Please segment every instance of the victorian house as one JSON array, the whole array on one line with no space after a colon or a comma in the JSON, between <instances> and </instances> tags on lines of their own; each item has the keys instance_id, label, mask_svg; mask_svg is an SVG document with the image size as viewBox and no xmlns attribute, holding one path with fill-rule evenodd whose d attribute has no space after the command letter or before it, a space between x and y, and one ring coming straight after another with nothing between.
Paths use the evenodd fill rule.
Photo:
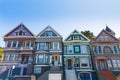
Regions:
<instances>
[{"instance_id":1,"label":"victorian house","mask_svg":"<svg viewBox=\"0 0 120 80\"><path fill-rule=\"evenodd\" d=\"M92 38L91 43L93 48L94 56L94 63L96 64L96 68L99 74L97 75L101 76L100 75L102 76L102 80L104 79L107 80L105 79L111 80L115 80L115 77L120 70L120 56L119 45L119 41L115 36L115 32L111 30L107 25L105 30L104 28L97 36L98 37Z\"/></svg>"},{"instance_id":2,"label":"victorian house","mask_svg":"<svg viewBox=\"0 0 120 80\"><path fill-rule=\"evenodd\" d=\"M96 77L95 72L93 66L91 53L90 46L90 40L81 33L80 33L76 30L75 30L65 39L64 44L64 67L66 80L96 80Z\"/></svg>"},{"instance_id":3,"label":"victorian house","mask_svg":"<svg viewBox=\"0 0 120 80\"><path fill-rule=\"evenodd\" d=\"M22 23L19 25L4 36L5 48L3 48L3 53L2 60L0 64L0 79L10 78L14 79L13 78L17 80L18 79L24 78L30 80L30 75L32 74L32 70L33 56L32 58L34 50L33 48L35 39L35 38L34 34L23 24ZM25 76L27 77L24 77Z\"/></svg>"},{"instance_id":4,"label":"victorian house","mask_svg":"<svg viewBox=\"0 0 120 80\"><path fill-rule=\"evenodd\" d=\"M36 48L34 64L34 73L36 76L36 80L44 80L42 79L47 80L63 80L62 78L63 74L62 67L62 53L63 55L62 50L62 36L57 32L50 26L48 26L37 35L35 40Z\"/></svg>"}]
</instances>

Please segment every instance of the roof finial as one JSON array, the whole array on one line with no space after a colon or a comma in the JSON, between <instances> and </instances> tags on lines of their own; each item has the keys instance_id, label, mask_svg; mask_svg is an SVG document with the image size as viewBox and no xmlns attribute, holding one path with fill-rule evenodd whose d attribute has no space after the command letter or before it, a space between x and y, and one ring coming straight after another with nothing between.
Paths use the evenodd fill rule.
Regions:
<instances>
[{"instance_id":1,"label":"roof finial","mask_svg":"<svg viewBox=\"0 0 120 80\"><path fill-rule=\"evenodd\" d=\"M108 27L107 23L106 26L107 27Z\"/></svg>"}]
</instances>

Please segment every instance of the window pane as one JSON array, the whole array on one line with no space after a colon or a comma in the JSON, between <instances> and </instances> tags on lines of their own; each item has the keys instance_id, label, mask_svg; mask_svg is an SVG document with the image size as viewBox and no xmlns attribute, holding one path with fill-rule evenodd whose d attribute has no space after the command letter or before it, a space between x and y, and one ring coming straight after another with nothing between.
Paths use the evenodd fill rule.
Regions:
<instances>
[{"instance_id":1,"label":"window pane","mask_svg":"<svg viewBox=\"0 0 120 80\"><path fill-rule=\"evenodd\" d=\"M41 73L41 68L35 68L34 71L34 73Z\"/></svg>"},{"instance_id":2,"label":"window pane","mask_svg":"<svg viewBox=\"0 0 120 80\"><path fill-rule=\"evenodd\" d=\"M14 54L10 54L10 56L9 60L12 61L14 60Z\"/></svg>"},{"instance_id":3,"label":"window pane","mask_svg":"<svg viewBox=\"0 0 120 80\"><path fill-rule=\"evenodd\" d=\"M98 46L98 52L101 53L102 53L102 51L101 46Z\"/></svg>"},{"instance_id":4,"label":"window pane","mask_svg":"<svg viewBox=\"0 0 120 80\"><path fill-rule=\"evenodd\" d=\"M107 62L108 66L108 67L112 67L111 62L109 59Z\"/></svg>"},{"instance_id":5,"label":"window pane","mask_svg":"<svg viewBox=\"0 0 120 80\"><path fill-rule=\"evenodd\" d=\"M115 67L116 69L117 65L116 60L112 60L114 68Z\"/></svg>"},{"instance_id":6,"label":"window pane","mask_svg":"<svg viewBox=\"0 0 120 80\"><path fill-rule=\"evenodd\" d=\"M79 40L79 36L76 35L72 37L74 37L74 40Z\"/></svg>"},{"instance_id":7,"label":"window pane","mask_svg":"<svg viewBox=\"0 0 120 80\"><path fill-rule=\"evenodd\" d=\"M115 45L114 48L115 53L117 53L117 47Z\"/></svg>"},{"instance_id":8,"label":"window pane","mask_svg":"<svg viewBox=\"0 0 120 80\"><path fill-rule=\"evenodd\" d=\"M39 47L40 45L40 50L44 50L44 45L45 47L44 43L40 43Z\"/></svg>"},{"instance_id":9,"label":"window pane","mask_svg":"<svg viewBox=\"0 0 120 80\"><path fill-rule=\"evenodd\" d=\"M120 60L117 60L117 64L120 69Z\"/></svg>"},{"instance_id":10,"label":"window pane","mask_svg":"<svg viewBox=\"0 0 120 80\"><path fill-rule=\"evenodd\" d=\"M11 45L12 41L8 41L7 47L11 47Z\"/></svg>"},{"instance_id":11,"label":"window pane","mask_svg":"<svg viewBox=\"0 0 120 80\"><path fill-rule=\"evenodd\" d=\"M81 53L88 53L88 47L86 45L82 45L81 48Z\"/></svg>"},{"instance_id":12,"label":"window pane","mask_svg":"<svg viewBox=\"0 0 120 80\"><path fill-rule=\"evenodd\" d=\"M37 63L38 62L39 63L43 63L43 55L38 55Z\"/></svg>"},{"instance_id":13,"label":"window pane","mask_svg":"<svg viewBox=\"0 0 120 80\"><path fill-rule=\"evenodd\" d=\"M80 46L79 45L75 45L74 48L74 52L76 53L80 53Z\"/></svg>"},{"instance_id":14,"label":"window pane","mask_svg":"<svg viewBox=\"0 0 120 80\"><path fill-rule=\"evenodd\" d=\"M73 53L73 46L72 45L68 45L67 47L67 51L69 54Z\"/></svg>"},{"instance_id":15,"label":"window pane","mask_svg":"<svg viewBox=\"0 0 120 80\"><path fill-rule=\"evenodd\" d=\"M16 47L16 45L17 41L13 41L13 46L11 47Z\"/></svg>"},{"instance_id":16,"label":"window pane","mask_svg":"<svg viewBox=\"0 0 120 80\"><path fill-rule=\"evenodd\" d=\"M58 49L58 42L55 42L54 45L54 49Z\"/></svg>"}]
</instances>

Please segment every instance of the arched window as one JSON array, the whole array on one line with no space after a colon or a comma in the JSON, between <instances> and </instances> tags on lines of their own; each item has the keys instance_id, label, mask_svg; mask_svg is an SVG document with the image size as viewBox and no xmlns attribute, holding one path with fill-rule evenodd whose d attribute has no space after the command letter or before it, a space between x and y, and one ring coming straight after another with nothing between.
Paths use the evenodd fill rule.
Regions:
<instances>
[{"instance_id":1,"label":"arched window","mask_svg":"<svg viewBox=\"0 0 120 80\"><path fill-rule=\"evenodd\" d=\"M109 53L113 53L112 49L108 46L106 46L103 48L103 52L109 54Z\"/></svg>"}]
</instances>

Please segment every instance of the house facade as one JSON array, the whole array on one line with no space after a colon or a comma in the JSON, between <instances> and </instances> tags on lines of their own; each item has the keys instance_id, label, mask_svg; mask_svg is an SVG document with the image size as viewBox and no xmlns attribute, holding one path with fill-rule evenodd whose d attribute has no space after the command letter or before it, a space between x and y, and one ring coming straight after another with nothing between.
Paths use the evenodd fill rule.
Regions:
<instances>
[{"instance_id":1,"label":"house facade","mask_svg":"<svg viewBox=\"0 0 120 80\"><path fill-rule=\"evenodd\" d=\"M66 80L96 80L96 76L94 70L92 62L92 59L90 47L90 40L82 34L80 33L76 30L75 30L65 39L64 44L64 65Z\"/></svg>"},{"instance_id":2,"label":"house facade","mask_svg":"<svg viewBox=\"0 0 120 80\"><path fill-rule=\"evenodd\" d=\"M25 25L21 23L20 25L19 25L4 36L5 48L3 48L3 53L2 60L0 64L1 68L0 70L1 74L2 72L6 72L6 77L10 78L12 77L16 77L14 76L15 74L17 78L18 76L18 78L24 76L24 75L28 75L32 74L32 70L33 56L32 58L34 50L33 48L35 40L35 36L34 35ZM3 76L0 76L0 78L3 77L4 80L4 77ZM5 73L3 73L4 76Z\"/></svg>"},{"instance_id":3,"label":"house facade","mask_svg":"<svg viewBox=\"0 0 120 80\"><path fill-rule=\"evenodd\" d=\"M61 80L62 78L62 54L63 54L62 51L62 36L57 32L50 26L47 26L46 28L39 33L36 37L35 41L36 47L34 68L34 74L37 75L38 75L36 79L37 80L43 80L41 79L50 80ZM56 76L57 77L52 77L52 76Z\"/></svg>"},{"instance_id":4,"label":"house facade","mask_svg":"<svg viewBox=\"0 0 120 80\"><path fill-rule=\"evenodd\" d=\"M96 64L96 68L100 74L103 74L101 75L105 77L103 78L107 77L108 73L110 77L112 72L114 75L114 71L119 71L120 69L120 56L119 45L119 41L115 36L115 32L111 30L107 25L105 30L104 28L97 36L98 37L96 37L91 40L92 47L93 45L94 60L95 60L94 63ZM112 77L110 78L113 78L109 80L115 80L115 76L114 78Z\"/></svg>"}]
</instances>

